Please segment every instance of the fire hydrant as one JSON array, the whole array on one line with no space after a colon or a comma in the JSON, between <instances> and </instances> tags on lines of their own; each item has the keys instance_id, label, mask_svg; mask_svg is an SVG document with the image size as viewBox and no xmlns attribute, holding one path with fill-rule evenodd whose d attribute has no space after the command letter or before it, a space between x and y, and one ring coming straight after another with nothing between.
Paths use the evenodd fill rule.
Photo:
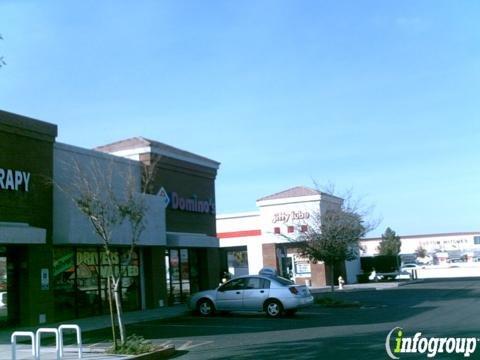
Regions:
<instances>
[{"instance_id":1,"label":"fire hydrant","mask_svg":"<svg viewBox=\"0 0 480 360\"><path fill-rule=\"evenodd\" d=\"M341 277L343 276L339 276L338 278L339 290L343 290L343 286L345 282L343 278Z\"/></svg>"}]
</instances>

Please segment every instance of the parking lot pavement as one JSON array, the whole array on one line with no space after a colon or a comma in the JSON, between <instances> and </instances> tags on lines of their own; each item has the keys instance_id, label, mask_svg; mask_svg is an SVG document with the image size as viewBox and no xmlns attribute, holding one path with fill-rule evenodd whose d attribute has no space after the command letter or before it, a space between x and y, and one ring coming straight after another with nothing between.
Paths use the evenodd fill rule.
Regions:
<instances>
[{"instance_id":1,"label":"parking lot pavement","mask_svg":"<svg viewBox=\"0 0 480 360\"><path fill-rule=\"evenodd\" d=\"M479 336L480 302L480 279L472 279L430 280L380 291L374 290L337 292L333 295L338 299L360 302L361 306L349 308L327 308L316 305L300 310L295 317L269 318L262 313L233 313L204 318L185 312L179 312L176 316L137 323L133 322L127 325L127 333L141 335L159 345L174 344L177 350L176 359L249 359L256 358L281 360L286 359L356 359L386 359L385 346L386 334L395 327L402 327L408 335L420 331L427 336ZM110 338L109 329L84 332L84 342L92 344ZM90 358L107 359L106 355L89 354ZM331 294L319 294L316 296L331 296ZM476 358L480 357L480 347ZM7 353L8 346L3 353Z\"/></svg>"},{"instance_id":2,"label":"parking lot pavement","mask_svg":"<svg viewBox=\"0 0 480 360\"><path fill-rule=\"evenodd\" d=\"M179 349L178 359L244 359L259 358L280 360L285 359L317 359L321 357L327 359L382 359L386 357L385 348L386 335L393 327L401 326L409 335L419 331L428 336L480 336L478 322L480 316L480 279L455 279L453 280L433 280L381 291L337 292L335 297L351 301L359 301L362 306L351 308L326 308L316 305L298 312L296 316L271 319L260 313L239 313L203 318L188 314L178 317L162 320L130 325L128 331L137 333L156 342L171 342Z\"/></svg>"}]
</instances>

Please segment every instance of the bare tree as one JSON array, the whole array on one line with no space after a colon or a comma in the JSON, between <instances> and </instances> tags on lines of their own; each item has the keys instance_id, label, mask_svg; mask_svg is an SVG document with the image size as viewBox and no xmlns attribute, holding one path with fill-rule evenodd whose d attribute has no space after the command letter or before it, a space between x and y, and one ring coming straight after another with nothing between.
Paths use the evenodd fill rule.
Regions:
<instances>
[{"instance_id":1,"label":"bare tree","mask_svg":"<svg viewBox=\"0 0 480 360\"><path fill-rule=\"evenodd\" d=\"M312 219L306 232L294 240L302 256L306 257L314 263L322 261L330 268L330 280L332 293L334 290L334 283L335 265L341 262L353 260L358 257L360 248L359 241L363 237L371 230L376 227L376 222L367 220L367 215L371 213L371 207L367 208L363 207L360 200L352 200L351 190L343 196L343 201L341 206L329 208L323 212L319 210L313 214ZM331 186L328 190L332 196L333 189Z\"/></svg>"},{"instance_id":2,"label":"bare tree","mask_svg":"<svg viewBox=\"0 0 480 360\"><path fill-rule=\"evenodd\" d=\"M108 298L110 306L110 312L112 323L112 331L114 346L117 347L115 327L113 320L114 316L111 293L113 293L121 344L125 343L126 333L123 316L121 293L121 280L125 270L131 263L136 246L146 226L145 216L148 209L144 197L144 192L140 185L141 178L134 175L131 166L126 174L117 174L112 159L109 164L101 163L93 159L86 165L81 166L79 162L75 161L62 165L70 167L72 180L67 186L57 185L73 202L78 209L87 219L102 242L104 252L108 268ZM115 271L115 263L118 257L112 248L113 234L123 223L127 223L130 230L130 238L128 254L126 260L120 264L120 272ZM118 176L124 179L123 186L118 184Z\"/></svg>"}]
</instances>

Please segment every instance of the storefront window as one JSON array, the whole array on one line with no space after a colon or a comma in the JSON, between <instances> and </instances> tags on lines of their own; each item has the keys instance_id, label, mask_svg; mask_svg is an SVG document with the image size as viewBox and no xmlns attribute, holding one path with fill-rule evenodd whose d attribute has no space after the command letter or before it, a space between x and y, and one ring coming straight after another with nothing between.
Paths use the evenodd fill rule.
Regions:
<instances>
[{"instance_id":1,"label":"storefront window","mask_svg":"<svg viewBox=\"0 0 480 360\"><path fill-rule=\"evenodd\" d=\"M248 275L248 255L247 250L233 250L227 252L227 259L228 271L230 275L235 276L239 276Z\"/></svg>"},{"instance_id":2,"label":"storefront window","mask_svg":"<svg viewBox=\"0 0 480 360\"><path fill-rule=\"evenodd\" d=\"M77 288L77 308L79 317L95 315L100 313L99 278L99 258L97 249L82 249L77 250L76 258Z\"/></svg>"},{"instance_id":3,"label":"storefront window","mask_svg":"<svg viewBox=\"0 0 480 360\"><path fill-rule=\"evenodd\" d=\"M308 259L300 258L295 258L295 274L300 277L310 277L311 275L311 267L310 263Z\"/></svg>"},{"instance_id":4,"label":"storefront window","mask_svg":"<svg viewBox=\"0 0 480 360\"><path fill-rule=\"evenodd\" d=\"M121 255L121 271L122 296L123 308L125 311L136 310L140 308L140 297L139 274L140 274L139 267L139 258L137 252L133 252L130 260L130 251L124 250Z\"/></svg>"},{"instance_id":5,"label":"storefront window","mask_svg":"<svg viewBox=\"0 0 480 360\"><path fill-rule=\"evenodd\" d=\"M53 274L53 283L55 307L56 314L55 315L59 320L73 318L76 316L75 309L75 280L75 261L73 249L57 248L54 251Z\"/></svg>"},{"instance_id":6,"label":"storefront window","mask_svg":"<svg viewBox=\"0 0 480 360\"><path fill-rule=\"evenodd\" d=\"M125 311L140 309L139 268L139 260L138 253L134 251L129 265L129 250L112 250L111 255L111 267L106 253L98 248L55 248L54 253L54 272L53 276L55 297L56 318L64 319L90 316L109 312L107 277L113 273L117 276L121 276L121 288L122 304Z\"/></svg>"}]
</instances>

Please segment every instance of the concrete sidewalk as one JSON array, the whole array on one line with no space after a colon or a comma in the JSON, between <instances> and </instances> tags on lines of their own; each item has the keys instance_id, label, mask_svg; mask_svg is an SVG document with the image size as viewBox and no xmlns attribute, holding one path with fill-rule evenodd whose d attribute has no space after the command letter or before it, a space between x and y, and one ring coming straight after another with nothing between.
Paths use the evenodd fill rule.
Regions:
<instances>
[{"instance_id":1,"label":"concrete sidewalk","mask_svg":"<svg viewBox=\"0 0 480 360\"><path fill-rule=\"evenodd\" d=\"M103 315L93 317L69 320L56 323L43 324L35 327L10 328L0 330L0 360L11 359L11 351L10 338L13 331L30 331L34 332L41 327L52 327L56 328L62 324L75 324L79 326L83 332L102 329L110 327L110 315ZM185 305L177 305L175 306L158 308L124 313L124 321L126 325L128 324L158 320L171 318L183 315L189 311ZM90 359L128 359L128 357L122 357L109 355L104 353L105 349L112 344L88 344L84 346L84 354L83 358ZM17 359L33 359L31 352L31 346L23 343L17 346ZM41 347L41 359L55 359L55 350L51 347ZM67 345L66 349L64 359L76 359L77 355L75 347ZM49 337L46 333L45 337Z\"/></svg>"}]
</instances>

